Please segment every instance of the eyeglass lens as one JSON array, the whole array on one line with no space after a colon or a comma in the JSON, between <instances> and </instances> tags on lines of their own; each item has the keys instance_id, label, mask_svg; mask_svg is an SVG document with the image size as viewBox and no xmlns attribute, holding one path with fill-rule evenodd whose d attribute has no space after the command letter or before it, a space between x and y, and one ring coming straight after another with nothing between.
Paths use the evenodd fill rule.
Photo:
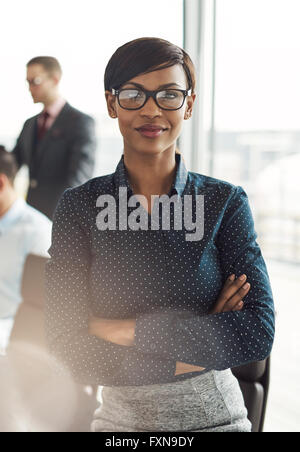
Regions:
<instances>
[{"instance_id":1,"label":"eyeglass lens","mask_svg":"<svg viewBox=\"0 0 300 452\"><path fill-rule=\"evenodd\" d=\"M43 81L41 77L36 77L31 80L27 80L27 83L31 86L37 86L41 85Z\"/></svg>"}]
</instances>

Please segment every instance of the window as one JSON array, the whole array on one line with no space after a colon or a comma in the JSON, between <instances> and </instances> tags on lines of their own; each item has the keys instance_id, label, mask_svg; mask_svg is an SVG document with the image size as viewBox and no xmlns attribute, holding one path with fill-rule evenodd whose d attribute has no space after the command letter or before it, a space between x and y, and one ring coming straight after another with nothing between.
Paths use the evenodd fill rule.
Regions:
<instances>
[{"instance_id":1,"label":"window","mask_svg":"<svg viewBox=\"0 0 300 452\"><path fill-rule=\"evenodd\" d=\"M300 408L299 387L300 374L299 355L300 337L297 319L300 312L298 300L300 267L300 183L299 179L300 155L299 141L300 135L300 90L299 86L300 64L297 56L300 50L300 31L297 19L300 13L300 5L298 0L223 0L217 1L216 28L216 78L213 176L229 180L245 187L252 202L260 245L266 258L272 283L277 313L277 331L272 357L271 384L265 427L265 431L299 431Z\"/></svg>"},{"instance_id":2,"label":"window","mask_svg":"<svg viewBox=\"0 0 300 452\"><path fill-rule=\"evenodd\" d=\"M298 144L300 135L300 121L299 116L300 94L299 84L300 66L298 59L300 33L296 21L300 8L299 1L241 1L231 0L217 3L216 54L216 98L214 175L221 178L226 170L226 176L235 183L245 185L255 205L257 227L265 255L274 259L300 265L300 207L299 203L300 189L296 169L300 163L300 156Z\"/></svg>"}]
</instances>

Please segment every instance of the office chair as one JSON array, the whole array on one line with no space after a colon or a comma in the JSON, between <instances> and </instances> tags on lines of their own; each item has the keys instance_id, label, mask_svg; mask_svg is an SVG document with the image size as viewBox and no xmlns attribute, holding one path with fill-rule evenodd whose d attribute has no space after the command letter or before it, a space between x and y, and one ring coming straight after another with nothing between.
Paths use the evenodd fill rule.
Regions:
<instances>
[{"instance_id":1,"label":"office chair","mask_svg":"<svg viewBox=\"0 0 300 452\"><path fill-rule=\"evenodd\" d=\"M265 360L251 363L231 369L233 374L235 375L238 380L244 399L246 407L248 411L248 417L252 424L252 432L263 432L264 421L268 396L270 379L270 357Z\"/></svg>"}]
</instances>

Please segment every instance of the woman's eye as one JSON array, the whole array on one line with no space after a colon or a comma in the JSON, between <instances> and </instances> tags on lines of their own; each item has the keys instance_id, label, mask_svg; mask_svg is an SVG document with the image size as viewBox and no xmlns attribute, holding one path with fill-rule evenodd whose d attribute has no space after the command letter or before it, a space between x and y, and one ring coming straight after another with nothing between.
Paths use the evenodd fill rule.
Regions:
<instances>
[{"instance_id":1,"label":"woman's eye","mask_svg":"<svg viewBox=\"0 0 300 452\"><path fill-rule=\"evenodd\" d=\"M161 92L159 97L167 99L176 99L178 96L178 92L174 91L165 91Z\"/></svg>"}]
</instances>

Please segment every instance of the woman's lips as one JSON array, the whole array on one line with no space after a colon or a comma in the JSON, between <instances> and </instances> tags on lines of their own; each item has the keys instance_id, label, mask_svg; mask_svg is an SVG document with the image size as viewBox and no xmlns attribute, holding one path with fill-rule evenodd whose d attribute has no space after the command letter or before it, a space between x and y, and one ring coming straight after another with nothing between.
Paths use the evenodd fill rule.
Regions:
<instances>
[{"instance_id":1,"label":"woman's lips","mask_svg":"<svg viewBox=\"0 0 300 452\"><path fill-rule=\"evenodd\" d=\"M151 138L155 138L161 136L162 134L166 129L160 126L148 125L144 125L136 129L143 137Z\"/></svg>"}]
</instances>

